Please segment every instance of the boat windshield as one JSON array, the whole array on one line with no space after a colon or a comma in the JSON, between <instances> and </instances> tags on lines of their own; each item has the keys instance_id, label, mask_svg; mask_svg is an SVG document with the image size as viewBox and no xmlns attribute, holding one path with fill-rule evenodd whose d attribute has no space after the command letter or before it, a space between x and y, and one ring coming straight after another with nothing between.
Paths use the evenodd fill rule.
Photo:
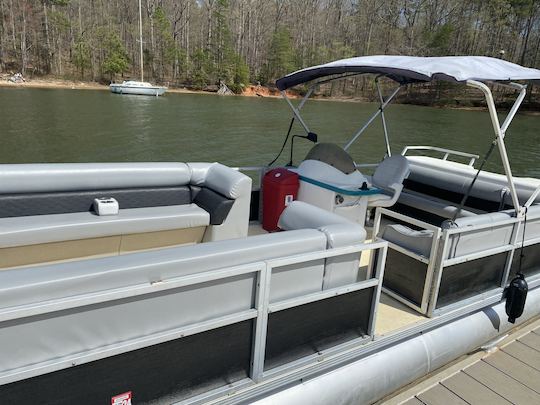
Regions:
<instances>
[{"instance_id":1,"label":"boat windshield","mask_svg":"<svg viewBox=\"0 0 540 405\"><path fill-rule=\"evenodd\" d=\"M141 87L152 87L152 85L151 84L147 82L133 81L129 80L131 81L124 81L122 84L126 86Z\"/></svg>"}]
</instances>

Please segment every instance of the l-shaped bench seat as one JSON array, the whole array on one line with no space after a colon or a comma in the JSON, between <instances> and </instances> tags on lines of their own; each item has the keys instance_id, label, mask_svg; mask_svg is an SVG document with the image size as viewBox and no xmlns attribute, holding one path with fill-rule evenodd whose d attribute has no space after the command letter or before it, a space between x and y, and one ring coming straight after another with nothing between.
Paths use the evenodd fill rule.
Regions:
<instances>
[{"instance_id":1,"label":"l-shaped bench seat","mask_svg":"<svg viewBox=\"0 0 540 405\"><path fill-rule=\"evenodd\" d=\"M366 235L363 227L336 215L295 200L286 208L280 219L280 226L286 231L234 239L114 256L0 270L0 324L1 376L40 370L40 365L52 363L72 367L68 357L83 358L86 353L101 353L110 350L132 350L154 344L157 339L181 339L184 335L179 332L214 323L229 333L228 325L232 322L251 322L258 302L257 291L265 291L270 306L320 294L324 291L353 285L357 288L314 301L312 297L307 302L268 312L265 368L322 350L331 342L371 336L380 280L367 280L358 265L359 253L324 258L319 255L328 249L362 244ZM258 284L258 271L264 271L263 261L288 258L311 253L316 257L310 260L272 265L268 283ZM238 332L223 335L224 345L214 349L242 350L251 355L251 336L244 347L237 347ZM204 342L209 332L194 332L198 334L182 341L187 346L193 341ZM196 350L211 351L215 348L199 343ZM356 283L366 281L360 289ZM181 362L173 367L185 367Z\"/></svg>"},{"instance_id":2,"label":"l-shaped bench seat","mask_svg":"<svg viewBox=\"0 0 540 405\"><path fill-rule=\"evenodd\" d=\"M189 246L175 246L147 252L136 252L119 257L87 258L82 260L9 269L0 272L0 293L3 298L0 309L59 299L67 294L71 296L115 289L132 285L157 282L165 280L243 264L363 243L367 234L363 227L334 214L298 201L291 204L282 214L280 225L286 231L252 236L246 238L223 240ZM274 273L272 284L274 293L269 301L291 298L298 294L318 291L363 280L358 265L359 254L354 254L343 257L317 260L309 262L284 266ZM343 273L344 277L338 282L331 283L322 281L324 277L335 279L334 273Z\"/></svg>"},{"instance_id":3,"label":"l-shaped bench seat","mask_svg":"<svg viewBox=\"0 0 540 405\"><path fill-rule=\"evenodd\" d=\"M378 237L391 243L386 264L384 287L417 309L426 312L431 288L436 289L439 294L429 302L431 310L440 309L463 300L500 287L502 282L509 253L523 238L523 223L519 228L519 233L514 235L516 222L514 209L510 209L511 199L506 187L506 177L496 173L481 172L463 209L457 209L476 173L475 169L467 165L421 156L408 157L412 169L397 204L388 211L383 213L377 226ZM523 262L522 270L527 276L540 274L538 240L540 236L540 197L528 208L525 242L525 256L528 260ZM540 183L533 179L516 178L515 182L520 204L524 204ZM510 274L515 273L519 265L519 254L515 253L510 268ZM432 279L439 273L440 280ZM445 240L444 232L449 232Z\"/></svg>"},{"instance_id":4,"label":"l-shaped bench seat","mask_svg":"<svg viewBox=\"0 0 540 405\"><path fill-rule=\"evenodd\" d=\"M133 251L241 237L247 236L251 187L251 178L218 163L106 163L102 164L29 164L0 166L0 268L10 267L85 257L115 255ZM99 197L114 197L119 203L119 214L99 217L93 209L93 200Z\"/></svg>"},{"instance_id":5,"label":"l-shaped bench seat","mask_svg":"<svg viewBox=\"0 0 540 405\"><path fill-rule=\"evenodd\" d=\"M422 156L408 156L411 172L406 182L406 188L401 194L397 205L391 209L428 223L443 230L451 227L464 228L475 225L489 224L511 219L516 212L512 209L500 209L508 206L511 202L506 186L506 177L497 173L481 172L464 208L458 211L458 207L476 172L474 168L464 164ZM428 258L431 252L431 241L434 231L417 229L406 224L397 223L382 227L379 236L389 241ZM471 233L468 237L461 235L449 250L447 259L483 250L495 244L509 243L512 227L505 227L493 232L489 229L483 232L483 236ZM540 183L536 179L515 178L516 187L521 204L525 202ZM540 215L540 196L530 209L530 216ZM450 220L457 214L455 221Z\"/></svg>"},{"instance_id":6,"label":"l-shaped bench seat","mask_svg":"<svg viewBox=\"0 0 540 405\"><path fill-rule=\"evenodd\" d=\"M460 163L423 156L407 156L411 171L410 175L404 182L404 189L398 201L401 205L419 209L444 218L451 218L477 173L477 169L471 166ZM512 201L508 186L508 181L505 175L481 170L473 187L470 191L465 207L461 212L460 216L468 216L481 213L501 211L512 207ZM514 183L520 204L524 204L540 184L539 179L514 177ZM540 196L538 196L534 203L540 203Z\"/></svg>"}]
</instances>

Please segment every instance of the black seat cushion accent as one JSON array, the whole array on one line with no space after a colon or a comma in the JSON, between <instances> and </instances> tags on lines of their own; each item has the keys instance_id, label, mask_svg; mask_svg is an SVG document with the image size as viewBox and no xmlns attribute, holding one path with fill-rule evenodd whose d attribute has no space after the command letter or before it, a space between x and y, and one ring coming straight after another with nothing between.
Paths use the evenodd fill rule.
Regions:
<instances>
[{"instance_id":1,"label":"black seat cushion accent","mask_svg":"<svg viewBox=\"0 0 540 405\"><path fill-rule=\"evenodd\" d=\"M120 209L138 208L159 206L182 205L191 203L191 192L189 186L178 186L174 187L133 188L125 189L113 189L44 193L8 194L0 195L0 218L69 213L93 211L93 199L100 197L113 197L118 201Z\"/></svg>"},{"instance_id":2,"label":"black seat cushion accent","mask_svg":"<svg viewBox=\"0 0 540 405\"><path fill-rule=\"evenodd\" d=\"M231 209L234 202L234 200L228 198L206 187L202 187L195 195L193 202L210 214L210 225L219 225L223 223Z\"/></svg>"},{"instance_id":3,"label":"black seat cushion accent","mask_svg":"<svg viewBox=\"0 0 540 405\"><path fill-rule=\"evenodd\" d=\"M249 377L253 321L249 320L230 325L101 359L0 386L1 404L46 403L52 405L89 405L110 403L111 396L131 389L136 404L149 403L171 403L222 387ZM118 373L111 370L123 370Z\"/></svg>"},{"instance_id":4,"label":"black seat cushion accent","mask_svg":"<svg viewBox=\"0 0 540 405\"><path fill-rule=\"evenodd\" d=\"M437 197L437 198L446 200L458 204L460 204L463 198L463 194L436 187L408 179L404 180L404 187L406 190L410 190ZM507 204L501 207L501 201L491 201L477 197L469 196L467 199L465 207L468 207L488 212L495 212L512 207Z\"/></svg>"}]
</instances>

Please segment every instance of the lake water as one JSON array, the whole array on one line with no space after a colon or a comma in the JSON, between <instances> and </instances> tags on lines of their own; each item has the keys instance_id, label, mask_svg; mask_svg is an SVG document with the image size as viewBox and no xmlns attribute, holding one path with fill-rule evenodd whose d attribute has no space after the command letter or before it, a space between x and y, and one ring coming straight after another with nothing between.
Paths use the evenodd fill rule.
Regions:
<instances>
[{"instance_id":1,"label":"lake water","mask_svg":"<svg viewBox=\"0 0 540 405\"><path fill-rule=\"evenodd\" d=\"M46 162L169 161L219 161L227 165L240 166L268 164L279 151L289 124L291 114L285 102L280 99L237 97L224 97L200 94L169 94L160 98L115 95L105 91L9 88L0 88L0 163ZM488 112L448 110L405 105L391 105L386 113L393 153L400 152L404 145L432 145L484 155L494 137ZM319 135L319 141L344 144L376 108L376 104L344 102L309 101L305 106L303 114L311 129ZM518 115L507 133L506 143L515 175L540 177L540 116ZM379 119L349 150L358 163L374 163L381 159L385 152L381 124ZM307 152L311 144L301 139L295 139L295 158L297 163ZM487 167L491 170L500 170L499 153L494 153ZM295 125L292 134L303 134L302 128ZM288 162L288 147L279 162Z\"/></svg>"}]
</instances>

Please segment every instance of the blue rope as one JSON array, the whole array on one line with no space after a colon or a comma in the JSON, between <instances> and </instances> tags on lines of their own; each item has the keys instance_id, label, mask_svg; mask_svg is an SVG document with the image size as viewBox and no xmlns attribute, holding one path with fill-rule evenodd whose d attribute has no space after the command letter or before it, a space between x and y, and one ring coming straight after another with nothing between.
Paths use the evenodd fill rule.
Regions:
<instances>
[{"instance_id":1,"label":"blue rope","mask_svg":"<svg viewBox=\"0 0 540 405\"><path fill-rule=\"evenodd\" d=\"M314 179L299 175L299 179L306 182L328 190L333 191L337 193L346 195L351 196L365 196L379 194L381 193L381 189L373 188L365 190L357 189L359 190L350 190L344 189L327 184Z\"/></svg>"}]
</instances>

